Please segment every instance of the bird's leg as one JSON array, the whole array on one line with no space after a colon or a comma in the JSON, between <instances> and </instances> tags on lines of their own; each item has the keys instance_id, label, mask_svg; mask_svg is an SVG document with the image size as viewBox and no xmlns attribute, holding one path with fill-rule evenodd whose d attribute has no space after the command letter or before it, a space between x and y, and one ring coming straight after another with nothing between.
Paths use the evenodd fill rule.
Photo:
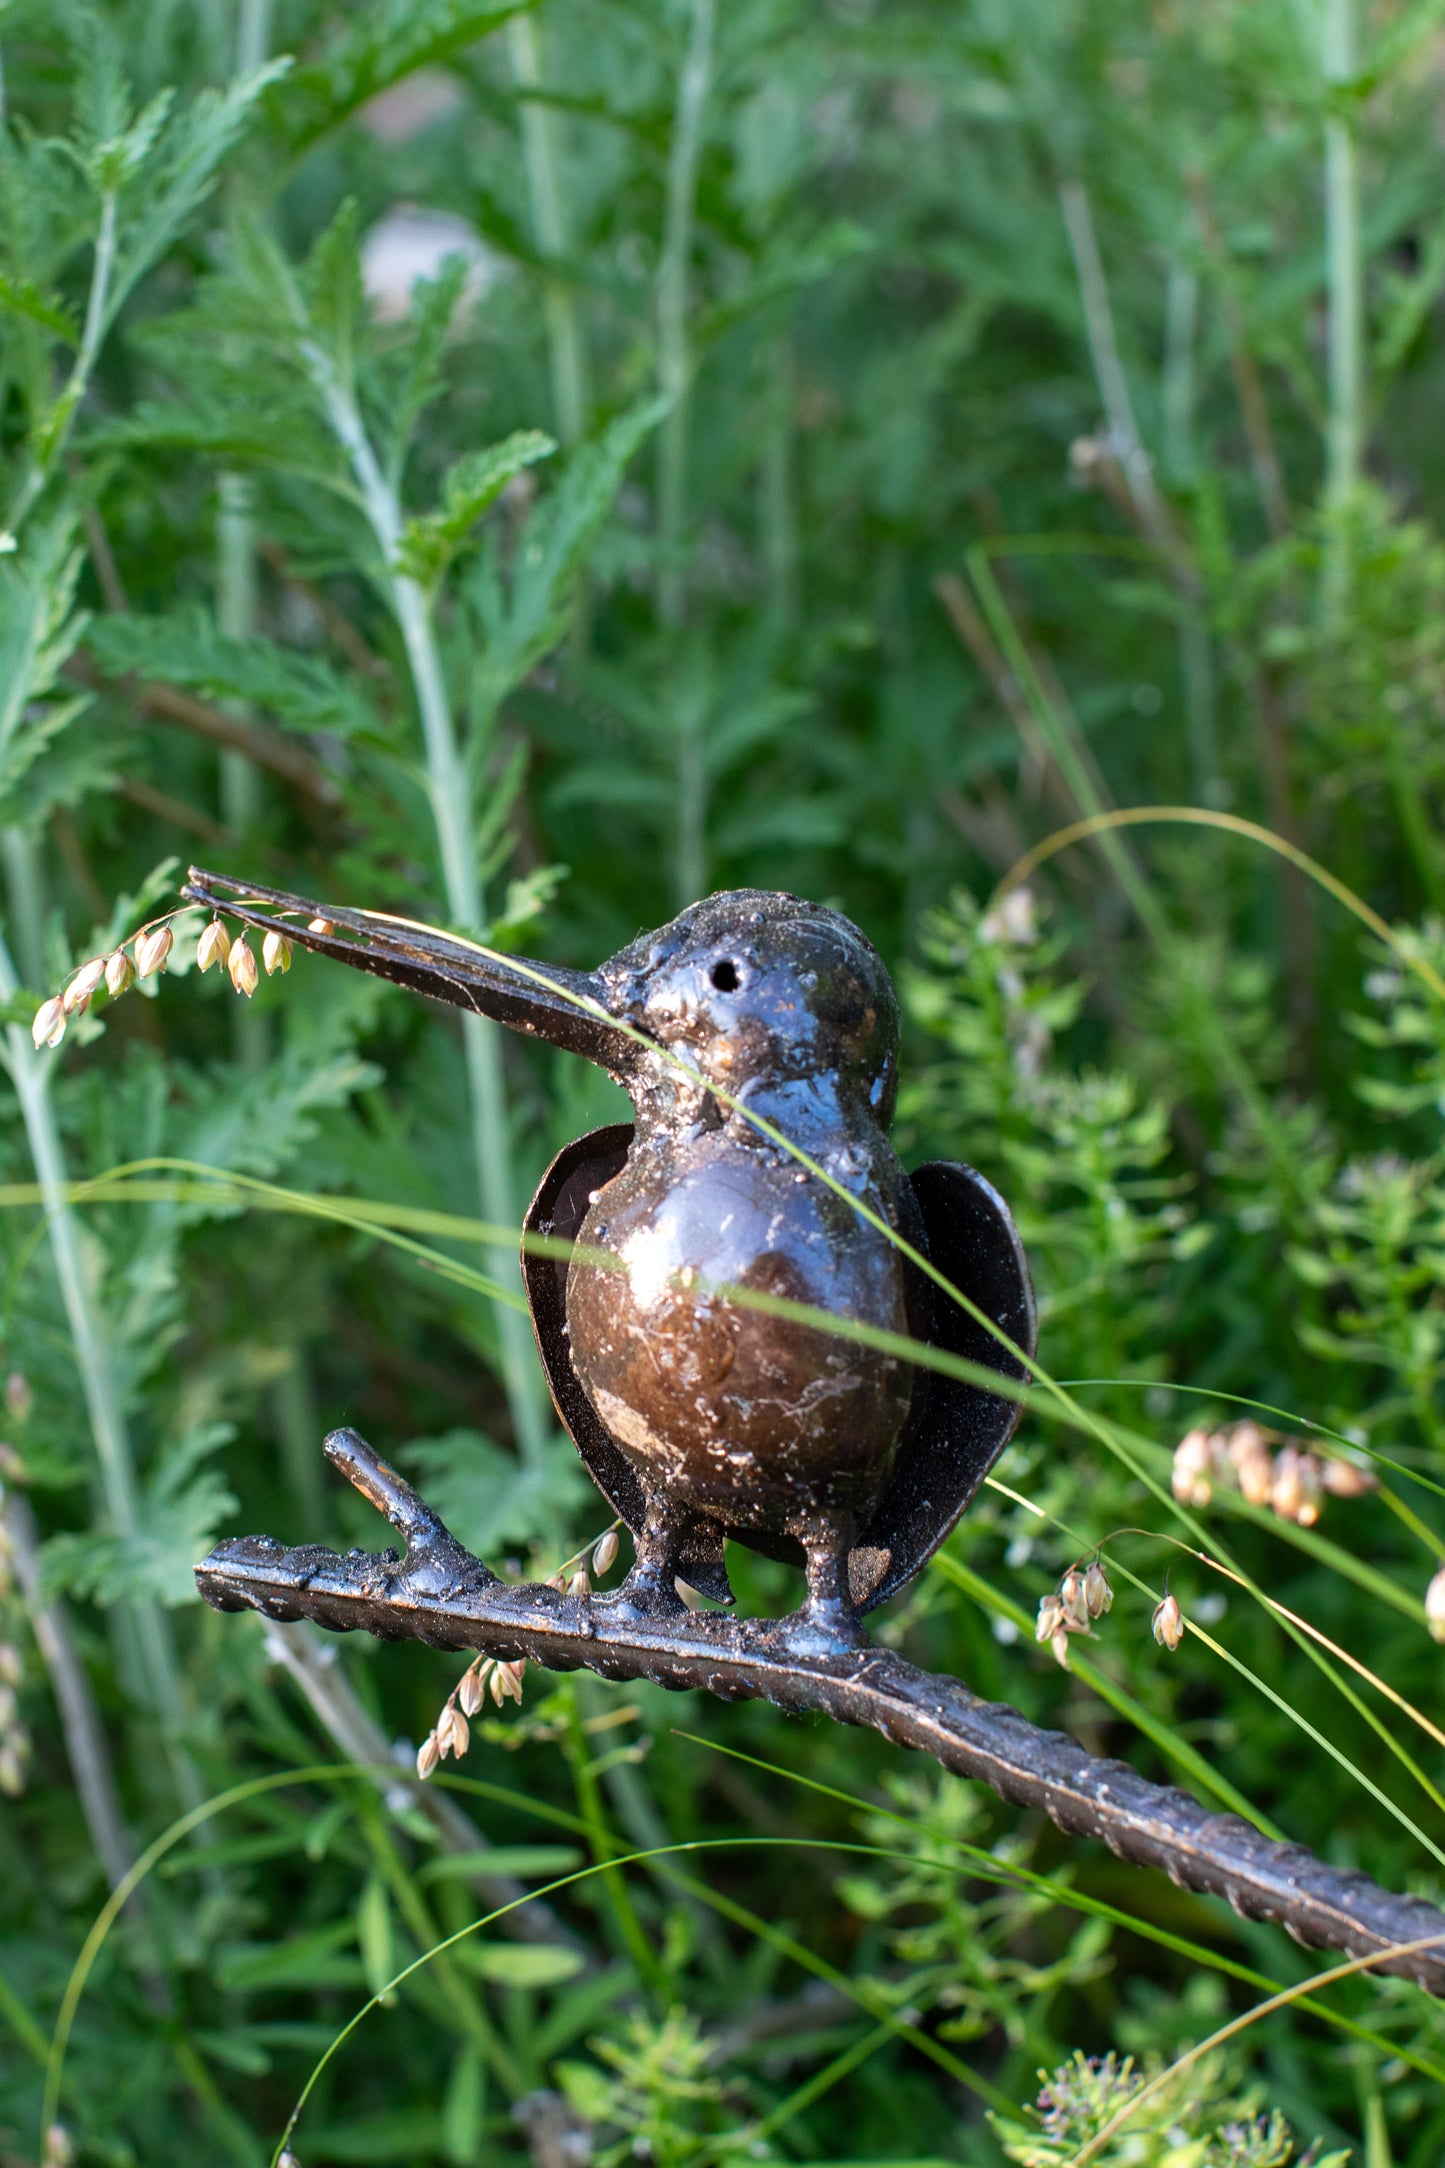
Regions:
<instances>
[{"instance_id":1,"label":"bird's leg","mask_svg":"<svg viewBox=\"0 0 1445 2168\"><path fill-rule=\"evenodd\" d=\"M796 1531L805 1548L807 1597L795 1616L799 1636L809 1645L825 1643L830 1650L850 1650L859 1646L863 1638L859 1616L849 1590L848 1561L855 1533L855 1516L849 1511L823 1510L811 1515Z\"/></svg>"},{"instance_id":2,"label":"bird's leg","mask_svg":"<svg viewBox=\"0 0 1445 2168\"><path fill-rule=\"evenodd\" d=\"M600 1599L622 1616L638 1617L683 1611L685 1607L675 1588L682 1531L674 1513L658 1493L649 1494L642 1531L634 1531L635 1563L616 1593Z\"/></svg>"}]
</instances>

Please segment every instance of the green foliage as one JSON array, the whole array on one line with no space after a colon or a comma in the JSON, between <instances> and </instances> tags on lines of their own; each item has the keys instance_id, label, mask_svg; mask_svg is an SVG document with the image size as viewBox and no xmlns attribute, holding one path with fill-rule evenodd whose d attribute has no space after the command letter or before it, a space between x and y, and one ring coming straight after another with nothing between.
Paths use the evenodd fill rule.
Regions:
<instances>
[{"instance_id":1,"label":"green foliage","mask_svg":"<svg viewBox=\"0 0 1445 2168\"><path fill-rule=\"evenodd\" d=\"M586 966L710 887L779 886L847 908L879 945L904 992L904 1151L969 1159L1013 1202L1039 1284L1043 1359L1098 1419L1083 1433L1034 1410L941 1557L877 1629L925 1663L1398 1886L1439 1896L1433 1722L1445 1486L1445 1041L1441 720L1445 662L1441 152L1433 7L935 5L801 0L384 0L211 10L18 0L0 13L0 1060L0 1487L27 1492L0 1561L0 2160L265 2165L305 2082L368 1994L383 1998L325 2063L290 2143L303 2163L1062 2164L1152 2075L1315 1960L962 1784L902 1771L885 1741L569 1674L476 1709L458 1791L407 1774L457 1677L447 1658L203 1613L188 1568L220 1532L379 1547L376 1516L323 1476L320 1436L355 1422L498 1567L548 1575L591 1559L608 1520L554 1424L519 1312L475 1292L515 1271L464 1223L511 1225L559 1145L626 1110L607 1080L308 959L241 1005L182 924L167 974L72 1017L59 1050L32 1050L37 1002L168 907L187 856L334 900L393 908ZM1445 2149L1440 2010L1404 1983L1359 1976L1278 2011L1174 2076L1098 2157L1178 2168L1432 2168ZM1250 1412L1277 1432L1379 1458L1382 1487L1291 1520L1225 1481L1173 1498L1179 1436ZM1395 932L1386 946L1300 874L1225 831L1140 828L1069 845L996 900L1023 851L1103 807L1183 804L1264 822L1348 884ZM47 2040L110 1875L199 1801L230 1799L149 1873L102 1945L68 2044L55 2135L40 2132ZM1063 1671L1026 1631L1039 1598L1101 1549L1118 1598ZM172 1170L179 1161L407 1217L409 1249L303 1210L250 1210ZM743 1604L781 1612L798 1594L785 1568L737 1554ZM1349 1653L1397 1697L1282 1627L1232 1571ZM1172 1655L1148 1631L1167 1573L1189 1625ZM1357 36L1345 82L1322 38L1347 17ZM145 1161L127 1197L82 1185Z\"/></svg>"}]
</instances>

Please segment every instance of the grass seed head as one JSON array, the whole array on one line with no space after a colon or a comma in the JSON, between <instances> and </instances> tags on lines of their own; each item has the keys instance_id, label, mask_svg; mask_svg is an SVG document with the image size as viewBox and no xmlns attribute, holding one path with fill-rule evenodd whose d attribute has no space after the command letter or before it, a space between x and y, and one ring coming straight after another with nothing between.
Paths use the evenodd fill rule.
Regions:
<instances>
[{"instance_id":1,"label":"grass seed head","mask_svg":"<svg viewBox=\"0 0 1445 2168\"><path fill-rule=\"evenodd\" d=\"M6 1410L13 1420L22 1424L27 1420L34 1404L34 1393L26 1374L18 1368L7 1373L4 1388L4 1398Z\"/></svg>"},{"instance_id":2,"label":"grass seed head","mask_svg":"<svg viewBox=\"0 0 1445 2168\"><path fill-rule=\"evenodd\" d=\"M1441 1565L1430 1582L1425 1595L1425 1610L1428 1629L1434 1641L1445 1643L1445 1564Z\"/></svg>"},{"instance_id":3,"label":"grass seed head","mask_svg":"<svg viewBox=\"0 0 1445 2168\"><path fill-rule=\"evenodd\" d=\"M1069 1635L1066 1626L1060 1625L1051 1636L1050 1643L1052 1653L1059 1666L1067 1671L1071 1668L1068 1651L1069 1645Z\"/></svg>"},{"instance_id":4,"label":"grass seed head","mask_svg":"<svg viewBox=\"0 0 1445 2168\"><path fill-rule=\"evenodd\" d=\"M619 1539L615 1529L609 1529L599 1540L593 1551L593 1571L599 1576L605 1574L615 1562L619 1549Z\"/></svg>"},{"instance_id":5,"label":"grass seed head","mask_svg":"<svg viewBox=\"0 0 1445 2168\"><path fill-rule=\"evenodd\" d=\"M62 1004L67 1014L83 1012L105 979L106 961L103 957L86 962L66 986L62 996Z\"/></svg>"},{"instance_id":6,"label":"grass seed head","mask_svg":"<svg viewBox=\"0 0 1445 2168\"><path fill-rule=\"evenodd\" d=\"M214 919L202 930L197 947L197 960L199 968L203 973L209 970L217 962L224 968L228 963L231 947L230 939L224 926L219 919Z\"/></svg>"},{"instance_id":7,"label":"grass seed head","mask_svg":"<svg viewBox=\"0 0 1445 2168\"><path fill-rule=\"evenodd\" d=\"M13 1445L0 1440L0 1479L14 1483L26 1483L29 1478L29 1471L23 1458Z\"/></svg>"},{"instance_id":8,"label":"grass seed head","mask_svg":"<svg viewBox=\"0 0 1445 2168\"><path fill-rule=\"evenodd\" d=\"M22 1671L20 1654L13 1644L0 1642L0 1683L7 1688L13 1689L19 1685Z\"/></svg>"},{"instance_id":9,"label":"grass seed head","mask_svg":"<svg viewBox=\"0 0 1445 2168\"><path fill-rule=\"evenodd\" d=\"M58 2122L50 2125L44 2133L44 2147L41 2168L71 2168L75 2158L74 2147L68 2132L64 2126Z\"/></svg>"},{"instance_id":10,"label":"grass seed head","mask_svg":"<svg viewBox=\"0 0 1445 2168\"><path fill-rule=\"evenodd\" d=\"M324 936L328 936L334 933L335 929L333 923L322 916L318 916L309 921L307 931Z\"/></svg>"},{"instance_id":11,"label":"grass seed head","mask_svg":"<svg viewBox=\"0 0 1445 2168\"><path fill-rule=\"evenodd\" d=\"M448 1718L449 1744L454 1757L459 1760L467 1753L470 1742L470 1734L467 1720L458 1707L452 1705Z\"/></svg>"},{"instance_id":12,"label":"grass seed head","mask_svg":"<svg viewBox=\"0 0 1445 2168\"><path fill-rule=\"evenodd\" d=\"M569 1595L576 1597L585 1597L591 1594L591 1580L585 1568L579 1570L571 1577L567 1591Z\"/></svg>"},{"instance_id":13,"label":"grass seed head","mask_svg":"<svg viewBox=\"0 0 1445 2168\"><path fill-rule=\"evenodd\" d=\"M1085 1577L1072 1567L1064 1576L1058 1591L1063 1613L1063 1623L1068 1631L1086 1633L1090 1630L1090 1616L1087 1605Z\"/></svg>"},{"instance_id":14,"label":"grass seed head","mask_svg":"<svg viewBox=\"0 0 1445 2168\"><path fill-rule=\"evenodd\" d=\"M230 948L227 967L232 983L236 991L248 998L254 994L259 978L256 961L243 932Z\"/></svg>"},{"instance_id":15,"label":"grass seed head","mask_svg":"<svg viewBox=\"0 0 1445 2168\"><path fill-rule=\"evenodd\" d=\"M525 1659L513 1662L500 1664L497 1669L502 1681L502 1691L510 1698L520 1704L523 1699L522 1679L526 1669Z\"/></svg>"},{"instance_id":16,"label":"grass seed head","mask_svg":"<svg viewBox=\"0 0 1445 2168\"><path fill-rule=\"evenodd\" d=\"M32 1025L32 1036L35 1047L39 1049L42 1045L54 1048L59 1044L64 1035L67 1019L62 1000L58 997L53 997L41 1005L35 1015Z\"/></svg>"},{"instance_id":17,"label":"grass seed head","mask_svg":"<svg viewBox=\"0 0 1445 2168\"><path fill-rule=\"evenodd\" d=\"M417 1776L424 1781L433 1773L441 1758L441 1749L435 1732L431 1732L417 1752Z\"/></svg>"},{"instance_id":18,"label":"grass seed head","mask_svg":"<svg viewBox=\"0 0 1445 2168\"><path fill-rule=\"evenodd\" d=\"M506 1690L502 1683L500 1667L493 1666L489 1680L489 1687L494 1704L500 1709Z\"/></svg>"},{"instance_id":19,"label":"grass seed head","mask_svg":"<svg viewBox=\"0 0 1445 2168\"><path fill-rule=\"evenodd\" d=\"M485 1700L486 1678L489 1664L473 1665L463 1677L458 1688L458 1702L466 1717L475 1717Z\"/></svg>"},{"instance_id":20,"label":"grass seed head","mask_svg":"<svg viewBox=\"0 0 1445 2168\"><path fill-rule=\"evenodd\" d=\"M1085 1601L1090 1618L1095 1619L1107 1614L1114 1602L1114 1593L1101 1560L1096 1559L1090 1565L1085 1576Z\"/></svg>"},{"instance_id":21,"label":"grass seed head","mask_svg":"<svg viewBox=\"0 0 1445 2168\"><path fill-rule=\"evenodd\" d=\"M1330 1458L1324 1462L1321 1477L1323 1488L1332 1495L1346 1500L1355 1499L1379 1488L1379 1478L1373 1469L1342 1458Z\"/></svg>"},{"instance_id":22,"label":"grass seed head","mask_svg":"<svg viewBox=\"0 0 1445 2168\"><path fill-rule=\"evenodd\" d=\"M1041 1644L1050 1640L1055 1633L1063 1628L1065 1615L1062 1600L1057 1591L1051 1591L1040 1599L1036 1627L1036 1640Z\"/></svg>"},{"instance_id":23,"label":"grass seed head","mask_svg":"<svg viewBox=\"0 0 1445 2168\"><path fill-rule=\"evenodd\" d=\"M284 974L290 970L292 959L292 945L283 934L274 928L267 931L263 939L262 950L263 963L268 976L278 972Z\"/></svg>"},{"instance_id":24,"label":"grass seed head","mask_svg":"<svg viewBox=\"0 0 1445 2168\"><path fill-rule=\"evenodd\" d=\"M135 967L129 954L123 949L118 949L108 959L105 965L105 981L108 993L114 998L124 994L135 981Z\"/></svg>"},{"instance_id":25,"label":"grass seed head","mask_svg":"<svg viewBox=\"0 0 1445 2168\"><path fill-rule=\"evenodd\" d=\"M174 945L174 935L170 924L163 924L139 935L135 943L135 960L137 975L142 979L148 978L163 969Z\"/></svg>"},{"instance_id":26,"label":"grass seed head","mask_svg":"<svg viewBox=\"0 0 1445 2168\"><path fill-rule=\"evenodd\" d=\"M1152 1632L1157 1643L1171 1652L1177 1649L1184 1635L1185 1623L1177 1599L1170 1593L1157 1605L1152 1618Z\"/></svg>"}]
</instances>

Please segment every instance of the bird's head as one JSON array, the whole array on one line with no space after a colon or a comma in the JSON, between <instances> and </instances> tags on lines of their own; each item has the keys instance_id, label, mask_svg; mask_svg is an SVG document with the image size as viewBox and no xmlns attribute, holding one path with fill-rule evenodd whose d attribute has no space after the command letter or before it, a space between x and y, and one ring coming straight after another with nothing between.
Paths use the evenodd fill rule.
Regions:
<instances>
[{"instance_id":1,"label":"bird's head","mask_svg":"<svg viewBox=\"0 0 1445 2168\"><path fill-rule=\"evenodd\" d=\"M756 1083L787 1085L833 1075L843 1096L867 1102L874 1119L886 1129L895 1098L899 1021L896 997L883 961L855 925L840 914L785 893L740 889L710 895L620 952L597 972L610 1012L654 1043L689 1060L708 1084L737 1095Z\"/></svg>"}]
</instances>

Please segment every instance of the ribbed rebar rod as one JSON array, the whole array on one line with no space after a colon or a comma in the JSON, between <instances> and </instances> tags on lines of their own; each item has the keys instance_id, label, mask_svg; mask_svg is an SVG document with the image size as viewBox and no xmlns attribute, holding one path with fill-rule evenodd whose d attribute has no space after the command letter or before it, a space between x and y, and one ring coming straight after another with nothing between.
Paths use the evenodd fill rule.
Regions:
<instances>
[{"instance_id":1,"label":"ribbed rebar rod","mask_svg":"<svg viewBox=\"0 0 1445 2168\"><path fill-rule=\"evenodd\" d=\"M1364 1956L1439 1935L1439 1947L1384 1960L1376 1969L1398 1972L1436 1994L1445 1994L1445 1914L1424 1901L1387 1892L1361 1873L1331 1867L1301 1846L1271 1841L1239 1817L1211 1812L1186 1793L1145 1780L1126 1764L1093 1756L1064 1734L1040 1730L1008 1705L985 1703L955 1679L926 1673L891 1652L866 1646L840 1651L824 1648L795 1621L734 1620L718 1613L639 1613L612 1597L564 1595L544 1585L505 1584L456 1542L424 1501L352 1431L336 1431L325 1443L328 1456L404 1536L405 1556L286 1547L268 1536L226 1540L196 1569L200 1594L220 1611L250 1608L282 1621L308 1618L325 1627L533 1662L555 1671L585 1668L615 1679L647 1679L670 1689L706 1691L727 1700L761 1698L794 1713L817 1711L845 1723L874 1728L897 1745L924 1752L958 1775L984 1782L1011 1804L1041 1809L1070 1834L1099 1839L1126 1861L1162 1869L1182 1886L1225 1898L1241 1915L1277 1923L1303 1944Z\"/></svg>"}]
</instances>

